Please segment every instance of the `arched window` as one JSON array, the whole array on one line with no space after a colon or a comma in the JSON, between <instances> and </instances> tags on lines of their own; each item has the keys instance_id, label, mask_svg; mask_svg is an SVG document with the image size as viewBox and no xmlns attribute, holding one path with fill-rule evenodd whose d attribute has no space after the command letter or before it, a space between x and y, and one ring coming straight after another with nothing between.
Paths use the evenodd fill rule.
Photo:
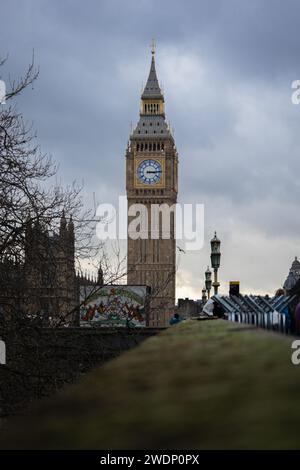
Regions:
<instances>
[{"instance_id":1,"label":"arched window","mask_svg":"<svg viewBox=\"0 0 300 470\"><path fill-rule=\"evenodd\" d=\"M152 149L152 143L149 143L149 151L153 150Z\"/></svg>"},{"instance_id":2,"label":"arched window","mask_svg":"<svg viewBox=\"0 0 300 470\"><path fill-rule=\"evenodd\" d=\"M138 142L137 147L137 151L139 151L140 146Z\"/></svg>"},{"instance_id":3,"label":"arched window","mask_svg":"<svg viewBox=\"0 0 300 470\"><path fill-rule=\"evenodd\" d=\"M153 143L153 151L156 151L156 145L157 144Z\"/></svg>"},{"instance_id":4,"label":"arched window","mask_svg":"<svg viewBox=\"0 0 300 470\"><path fill-rule=\"evenodd\" d=\"M148 148L148 144L146 142L145 144L145 150L149 149Z\"/></svg>"}]
</instances>

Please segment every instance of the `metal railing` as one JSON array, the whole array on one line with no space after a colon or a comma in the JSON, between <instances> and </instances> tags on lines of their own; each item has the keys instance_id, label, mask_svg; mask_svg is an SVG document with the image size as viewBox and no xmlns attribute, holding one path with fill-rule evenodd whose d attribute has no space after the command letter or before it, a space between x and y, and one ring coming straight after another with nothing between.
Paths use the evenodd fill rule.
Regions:
<instances>
[{"instance_id":1,"label":"metal railing","mask_svg":"<svg viewBox=\"0 0 300 470\"><path fill-rule=\"evenodd\" d=\"M264 329L276 331L285 334L291 334L291 324L288 307L295 301L296 296L286 296L272 297L240 295L238 296L214 296L211 298L222 307L225 315L229 321L253 325Z\"/></svg>"}]
</instances>

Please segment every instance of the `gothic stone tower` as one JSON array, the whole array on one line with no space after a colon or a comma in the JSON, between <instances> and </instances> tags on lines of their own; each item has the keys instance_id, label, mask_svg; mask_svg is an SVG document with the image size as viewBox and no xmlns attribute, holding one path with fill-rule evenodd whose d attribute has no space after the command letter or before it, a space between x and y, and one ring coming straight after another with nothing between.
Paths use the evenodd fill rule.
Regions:
<instances>
[{"instance_id":1,"label":"gothic stone tower","mask_svg":"<svg viewBox=\"0 0 300 470\"><path fill-rule=\"evenodd\" d=\"M152 46L152 58L149 76L141 97L140 118L136 127L131 135L126 154L126 185L128 204L128 284L145 284L151 287L150 318L150 326L166 326L170 317L174 313L175 296L176 249L174 231L174 213L168 209L177 202L178 160L178 155L173 137L165 119L164 97L157 78L155 66L155 50ZM162 214L158 219L159 223L155 225L156 231L149 232L154 226L153 206L162 208L163 203L170 213L170 227L169 234L162 222ZM137 219L139 215L144 216L144 221L139 227L140 232L139 239L131 235L132 221ZM133 204L141 204L147 208L147 217L143 212L134 216L132 209Z\"/></svg>"},{"instance_id":2,"label":"gothic stone tower","mask_svg":"<svg viewBox=\"0 0 300 470\"><path fill-rule=\"evenodd\" d=\"M25 281L24 298L24 310L32 314L39 314L43 313L45 318L52 317L67 316L66 320L70 321L74 319L76 315L75 309L78 304L78 288L76 284L75 266L74 237L74 225L72 219L67 223L64 211L60 220L59 233L49 234L45 227L37 222L33 225L29 222L27 222L25 238L25 253L24 276Z\"/></svg>"}]
</instances>

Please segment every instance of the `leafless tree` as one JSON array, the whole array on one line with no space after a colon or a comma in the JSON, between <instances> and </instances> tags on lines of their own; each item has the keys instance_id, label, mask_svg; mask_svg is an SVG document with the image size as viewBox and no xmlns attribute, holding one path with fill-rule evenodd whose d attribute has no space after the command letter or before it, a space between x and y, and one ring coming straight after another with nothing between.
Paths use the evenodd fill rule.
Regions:
<instances>
[{"instance_id":1,"label":"leafless tree","mask_svg":"<svg viewBox=\"0 0 300 470\"><path fill-rule=\"evenodd\" d=\"M33 223L37 221L47 225L49 229L56 226L63 208L70 213L76 213L81 206L81 202L79 197L80 189L75 183L70 187L64 189L52 183L52 179L58 170L51 157L42 153L36 140L36 136L30 123L26 122L22 114L18 109L15 102L18 96L36 80L39 72L32 61L24 75L18 80L11 80L6 95L6 104L1 105L0 110L0 165L1 169L0 182L0 257L19 258L23 254L24 238L26 223L29 219ZM5 67L6 60L1 60L0 66Z\"/></svg>"},{"instance_id":2,"label":"leafless tree","mask_svg":"<svg viewBox=\"0 0 300 470\"><path fill-rule=\"evenodd\" d=\"M25 284L31 276L37 276L37 285L36 296L50 298L49 292L53 292L54 300L58 297L57 291L62 280L56 276L57 264L61 262L61 252L66 246L59 246L60 240L56 235L62 230L62 211L74 225L75 253L67 253L73 263L75 258L78 272L84 278L85 267L90 266L96 273L101 263L104 276L103 286L124 283L126 275L126 257L121 255L120 245L116 242L108 253L105 245L96 238L95 226L98 221L95 215L96 209L86 210L81 199L81 187L75 183L64 188L54 182L58 169L52 158L42 153L32 125L25 120L16 103L18 96L34 83L39 73L32 60L23 77L9 81L5 105L0 105L0 308L0 336L9 336L14 353L12 363L19 366L8 366L0 370L0 382L6 381L4 402L10 395L12 389L17 388L20 396L25 395L27 401L33 397L40 397L58 388L66 381L71 381L94 364L101 356L108 357L110 352L97 343L97 354L93 357L86 342L81 353L86 359L80 362L78 358L78 345L72 341L63 343L62 328L69 324L79 310L81 302L85 301L100 288L97 279L86 279L87 295L73 303L52 322L51 333L47 333L49 322L45 324L43 312L30 310L32 293L24 300ZM37 267L36 271L24 271L24 265L28 259L28 231L32 229L39 231L39 237L34 252L29 254L35 258L32 265ZM50 338L53 351L57 347L61 353L61 360L71 364L75 371L69 377L65 372L65 364L60 371L51 361L51 351L46 343ZM154 287L151 297L151 302L160 296L174 278L175 272L169 274L163 282ZM6 66L8 60L4 59L0 62L0 69ZM78 278L73 287L79 291ZM164 307L156 301L156 308ZM0 417L1 413L1 387L0 389ZM24 307L28 299L29 308ZM69 276L67 266L65 276ZM14 409L13 399L10 407ZM125 333L119 332L120 337Z\"/></svg>"}]
</instances>

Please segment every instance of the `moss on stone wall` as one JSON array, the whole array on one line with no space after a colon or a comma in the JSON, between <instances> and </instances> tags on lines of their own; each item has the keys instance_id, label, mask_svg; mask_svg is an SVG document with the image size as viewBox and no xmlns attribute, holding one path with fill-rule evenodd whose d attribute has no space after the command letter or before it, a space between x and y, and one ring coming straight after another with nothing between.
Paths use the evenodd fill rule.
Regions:
<instances>
[{"instance_id":1,"label":"moss on stone wall","mask_svg":"<svg viewBox=\"0 0 300 470\"><path fill-rule=\"evenodd\" d=\"M291 364L291 338L220 320L212 321L188 321L172 327L92 372L51 399L43 401L30 411L30 418L25 417L9 424L1 442L1 448L66 449L163 449L266 448L300 448L298 432L300 423L300 368Z\"/></svg>"}]
</instances>

